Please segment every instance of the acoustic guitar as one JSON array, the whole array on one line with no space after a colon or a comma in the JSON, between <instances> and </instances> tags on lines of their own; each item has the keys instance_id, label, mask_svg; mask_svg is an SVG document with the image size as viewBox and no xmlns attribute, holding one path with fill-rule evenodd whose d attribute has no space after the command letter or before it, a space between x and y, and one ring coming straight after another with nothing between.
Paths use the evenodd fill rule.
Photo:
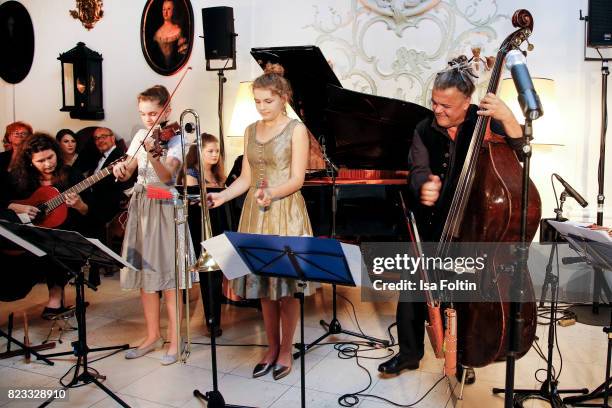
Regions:
<instances>
[{"instance_id":1,"label":"acoustic guitar","mask_svg":"<svg viewBox=\"0 0 612 408\"><path fill-rule=\"evenodd\" d=\"M112 173L113 167L118 163L124 160L128 156L124 155L119 159L70 188L62 192L52 186L40 186L29 198L22 200L16 200L12 202L37 207L40 211L32 223L37 226L49 228L54 228L64 223L68 215L68 208L64 201L67 194L72 193L78 194L97 183Z\"/></svg>"}]
</instances>

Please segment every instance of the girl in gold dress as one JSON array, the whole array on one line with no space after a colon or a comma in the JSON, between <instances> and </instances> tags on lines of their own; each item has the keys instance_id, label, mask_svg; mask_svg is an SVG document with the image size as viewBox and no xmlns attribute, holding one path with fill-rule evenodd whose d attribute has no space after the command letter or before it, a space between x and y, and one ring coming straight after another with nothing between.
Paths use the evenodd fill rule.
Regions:
<instances>
[{"instance_id":1,"label":"girl in gold dress","mask_svg":"<svg viewBox=\"0 0 612 408\"><path fill-rule=\"evenodd\" d=\"M246 129L244 137L245 152L241 175L224 192L208 194L209 206L216 207L242 194L247 192L238 229L239 232L292 236L312 236L312 231L304 200L300 192L304 179L308 159L309 141L305 125L286 116L285 107L292 95L290 85L286 79L276 73L266 73L255 80L253 84L254 101L262 119L252 124ZM245 277L231 281L232 288L237 295L249 299L260 298L269 348L263 359L254 368L253 377L260 377L272 370L275 381L289 374L291 369L293 336L297 324L299 304L294 295L298 290L296 281L292 279L260 277L250 274ZM311 293L315 287L309 284L305 294Z\"/></svg>"}]
</instances>

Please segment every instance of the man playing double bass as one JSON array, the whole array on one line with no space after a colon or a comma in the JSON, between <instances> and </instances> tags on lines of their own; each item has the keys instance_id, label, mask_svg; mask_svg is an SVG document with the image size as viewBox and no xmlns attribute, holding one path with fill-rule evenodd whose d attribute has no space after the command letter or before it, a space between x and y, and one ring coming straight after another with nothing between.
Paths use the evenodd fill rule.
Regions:
<instances>
[{"instance_id":1,"label":"man playing double bass","mask_svg":"<svg viewBox=\"0 0 612 408\"><path fill-rule=\"evenodd\" d=\"M522 129L510 109L496 95L489 93L480 102L479 106L470 103L475 87L472 77L476 78L464 58L449 62L450 68L438 73L434 82L431 100L434 117L423 120L417 125L409 154L410 170L408 184L422 242L434 242L439 241L448 211L448 206L453 197L458 177L461 172L473 132L479 115L491 117L490 131L504 137L510 147L519 154L523 146ZM419 368L419 363L424 354L424 324L426 317L426 302L400 302L397 307L396 317L398 334L399 351L393 358L379 365L379 371L386 374L399 374L403 369L413 370ZM475 381L475 373L470 367L466 374L466 383L470 384ZM457 372L457 378L461 379L462 372L459 365Z\"/></svg>"}]
</instances>

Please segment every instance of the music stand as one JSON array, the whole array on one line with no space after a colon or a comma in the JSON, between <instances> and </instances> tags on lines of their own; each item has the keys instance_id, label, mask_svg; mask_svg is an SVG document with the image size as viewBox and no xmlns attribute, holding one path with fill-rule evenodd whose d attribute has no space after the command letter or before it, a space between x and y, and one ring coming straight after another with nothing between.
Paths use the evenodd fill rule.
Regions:
<instances>
[{"instance_id":1,"label":"music stand","mask_svg":"<svg viewBox=\"0 0 612 408\"><path fill-rule=\"evenodd\" d=\"M564 393L577 394L587 394L589 390L585 388L579 389L559 389L558 382L554 377L553 372L553 357L554 341L556 334L555 326L558 301L558 276L552 273L552 266L555 254L558 250L557 247L559 235L562 235L555 223L561 222L561 210L556 208L557 216L557 221L548 220L554 231L552 239L552 244L546 269L546 273L540 300L540 307L544 307L543 306L548 286L551 292L550 313L548 328L548 351L546 359L547 364L546 373L546 378L539 389L514 389L514 396L515 406L523 408L525 401L532 399L542 400L548 402L552 408L562 408L566 407L560 394ZM494 393L504 391L498 388L494 388ZM565 200L563 196L564 192L561 199L561 209Z\"/></svg>"},{"instance_id":2,"label":"music stand","mask_svg":"<svg viewBox=\"0 0 612 408\"><path fill-rule=\"evenodd\" d=\"M600 272L605 269L612 271L612 241L608 236L607 232L603 231L594 231L580 226L572 225L566 225L563 231L551 222L565 237L572 247L575 250L581 255L586 257L593 268L595 273ZM567 397L563 399L563 402L578 407L602 407L607 408L610 406L608 400L610 393L611 378L610 378L612 354L612 308L610 308L610 319L609 326L603 328L603 332L607 334L608 342L606 368L604 382L590 393L586 395ZM586 402L600 398L604 400L601 404Z\"/></svg>"},{"instance_id":3,"label":"music stand","mask_svg":"<svg viewBox=\"0 0 612 408\"><path fill-rule=\"evenodd\" d=\"M226 232L202 243L221 267L228 279L233 279L251 273L261 276L294 279L299 280L298 286L299 290L294 295L300 302L300 342L299 346L301 367L301 407L305 408L305 353L304 330L304 289L309 281L349 286L358 286L361 281L361 257L358 247L341 243L337 240L308 237L294 237Z\"/></svg>"},{"instance_id":4,"label":"music stand","mask_svg":"<svg viewBox=\"0 0 612 408\"><path fill-rule=\"evenodd\" d=\"M9 333L6 332L0 328L0 337L3 337L7 339L7 352L3 354L7 357L15 355L24 354L27 356L34 355L37 359L42 361L49 365L54 365L54 363L38 352L38 350L51 348L55 347L55 342L40 346L29 346L17 340L10 334L12 330L12 320L9 318ZM7 229L0 225L0 236L4 237L8 240L20 246L37 257L41 257L47 255L47 253L36 246L29 243ZM11 342L15 344L23 350L10 351Z\"/></svg>"},{"instance_id":5,"label":"music stand","mask_svg":"<svg viewBox=\"0 0 612 408\"><path fill-rule=\"evenodd\" d=\"M98 290L86 277L91 264L97 264L103 266L120 266L133 267L96 239L85 238L78 232L55 229L44 228L21 224L12 223L0 220L0 226L9 231L20 238L21 242L13 241L22 247L24 242L39 248L48 254L53 261L63 268L74 278L76 294L76 315L78 326L78 340L72 343L73 351L43 355L46 358L74 354L77 358L74 378L63 388L65 389L80 385L94 383L124 408L129 406L98 380L107 378L88 369L88 353L92 352L112 350L124 350L129 348L128 344L117 346L98 348L89 348L86 341L85 286L93 290ZM55 399L52 397L39 406L47 406ZM83 372L78 374L82 366Z\"/></svg>"}]
</instances>

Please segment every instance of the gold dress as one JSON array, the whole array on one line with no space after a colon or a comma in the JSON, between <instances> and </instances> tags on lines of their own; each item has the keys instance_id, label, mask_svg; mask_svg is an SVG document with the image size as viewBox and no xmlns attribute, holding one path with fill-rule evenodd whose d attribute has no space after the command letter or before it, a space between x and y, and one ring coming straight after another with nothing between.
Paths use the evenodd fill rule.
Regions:
<instances>
[{"instance_id":1,"label":"gold dress","mask_svg":"<svg viewBox=\"0 0 612 408\"><path fill-rule=\"evenodd\" d=\"M305 203L299 190L287 196L273 201L269 207L263 208L258 205L254 194L264 180L268 187L274 187L284 183L289 179L291 171L291 158L292 136L295 126L301 122L292 119L281 132L265 143L258 143L256 136L256 123L251 124L247 129L248 144L245 148L251 171L251 184L245 199L238 229L239 232L288 236L312 236L312 230ZM297 291L297 285L294 279L260 277L254 274L250 274L231 281L232 290L239 296L245 298L264 298L268 297L274 301L286 296L293 296ZM307 295L312 294L319 285L315 283L309 282L304 293Z\"/></svg>"}]
</instances>

